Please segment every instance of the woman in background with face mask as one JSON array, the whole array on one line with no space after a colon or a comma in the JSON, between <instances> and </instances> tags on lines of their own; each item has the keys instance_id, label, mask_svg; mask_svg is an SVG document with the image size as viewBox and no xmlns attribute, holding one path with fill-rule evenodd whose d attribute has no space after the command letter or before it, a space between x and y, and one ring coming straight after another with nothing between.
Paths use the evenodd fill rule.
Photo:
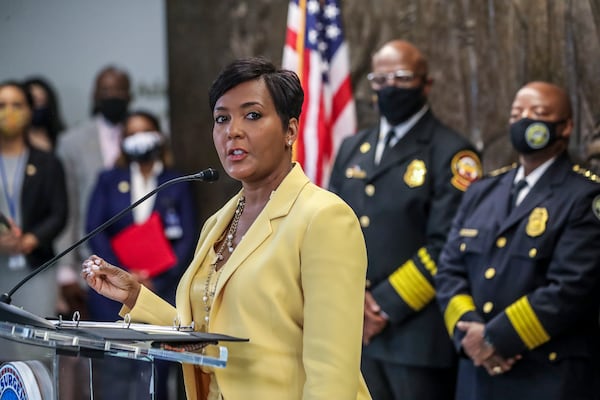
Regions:
<instances>
[{"instance_id":1,"label":"woman in background with face mask","mask_svg":"<svg viewBox=\"0 0 600 400\"><path fill-rule=\"evenodd\" d=\"M108 261L122 265L138 275L139 279L149 284L170 302L174 302L175 288L183 269L187 265L196 241L196 211L191 191L188 183L181 183L166 188L139 205L123 218L90 240L91 250L104 255ZM124 133L121 143L121 153L114 168L106 170L100 174L90 198L86 226L88 233L117 213L166 181L182 175L172 169L172 158L167 146L167 138L160 131L158 119L150 113L139 111L130 113L125 122ZM159 220L162 234L172 248L176 261L167 266L151 267L147 269L136 269L134 264L127 266L127 261L121 259L124 255L119 253L120 237L129 238L128 233L123 231L134 225L140 226L157 216ZM102 321L113 320L122 306L90 291L91 299L90 310L92 319ZM163 267L161 273L156 272Z\"/></svg>"},{"instance_id":2,"label":"woman in background with face mask","mask_svg":"<svg viewBox=\"0 0 600 400\"><path fill-rule=\"evenodd\" d=\"M60 110L58 99L55 92L47 80L40 77L28 78L24 83L25 86L33 98L33 110L30 128L28 132L28 140L33 146L45 151L53 151L56 145L58 135L65 130L65 125Z\"/></svg>"},{"instance_id":3,"label":"woman in background with face mask","mask_svg":"<svg viewBox=\"0 0 600 400\"><path fill-rule=\"evenodd\" d=\"M89 243L92 251L104 255L109 262L120 264L136 275L139 281L151 287L164 298L174 304L177 283L190 260L197 237L197 223L194 201L189 184L185 182L167 187L142 203L114 224L91 239ZM182 174L172 170L172 157L167 145L167 139L160 129L158 119L148 112L136 111L129 114L125 121L120 155L114 168L101 172L91 195L87 215L86 230L89 232L161 184ZM99 321L114 321L122 304L110 300L90 290L88 302L91 320ZM124 381L124 387L130 387L130 370L123 371L119 368L137 368L136 363L124 363L119 359L119 364L105 369L104 379L110 382L111 391L120 381ZM160 392L166 390L166 369L157 365L157 391L161 399ZM136 260L122 259L133 254L143 255L144 269L138 269ZM143 398L149 388L138 388L139 392L126 398ZM163 249L159 256L152 256L147 252L151 249ZM157 265L147 265L154 260ZM119 250L126 247L126 253Z\"/></svg>"},{"instance_id":4,"label":"woman in background with face mask","mask_svg":"<svg viewBox=\"0 0 600 400\"><path fill-rule=\"evenodd\" d=\"M53 241L65 225L67 213L67 198L63 168L58 159L50 153L40 151L30 146L26 136L31 123L33 100L23 85L15 82L0 83L0 211L6 219L0 225L0 292L6 292L33 270L54 256ZM56 270L50 269L35 277L19 290L13 297L13 304L43 317L54 317L57 291L56 280ZM4 348L0 360L6 356Z\"/></svg>"}]
</instances>

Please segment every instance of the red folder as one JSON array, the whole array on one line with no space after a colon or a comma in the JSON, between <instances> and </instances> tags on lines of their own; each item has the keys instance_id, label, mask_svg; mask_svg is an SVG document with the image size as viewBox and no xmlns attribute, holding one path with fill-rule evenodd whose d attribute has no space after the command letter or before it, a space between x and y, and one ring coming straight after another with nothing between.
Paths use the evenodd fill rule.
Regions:
<instances>
[{"instance_id":1,"label":"red folder","mask_svg":"<svg viewBox=\"0 0 600 400\"><path fill-rule=\"evenodd\" d=\"M177 260L170 243L165 235L160 215L155 210L145 223L139 224L134 224L126 228L121 231L111 239L111 245L116 256L123 267L151 278L167 270L176 264Z\"/></svg>"}]
</instances>

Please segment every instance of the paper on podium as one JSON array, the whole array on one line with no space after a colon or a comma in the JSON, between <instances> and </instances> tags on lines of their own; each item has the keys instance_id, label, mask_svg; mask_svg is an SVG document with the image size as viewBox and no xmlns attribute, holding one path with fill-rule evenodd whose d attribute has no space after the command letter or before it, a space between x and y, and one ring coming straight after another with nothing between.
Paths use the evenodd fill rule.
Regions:
<instances>
[{"instance_id":1,"label":"paper on podium","mask_svg":"<svg viewBox=\"0 0 600 400\"><path fill-rule=\"evenodd\" d=\"M104 340L116 340L125 342L130 341L139 341L157 343L196 343L215 344L222 341L248 341L248 339L239 338L222 334L200 332L189 330L179 330L172 326L162 326L146 324L120 322L103 322L81 321L77 322L65 321L50 321L55 324L57 329L61 331L76 333Z\"/></svg>"},{"instance_id":2,"label":"paper on podium","mask_svg":"<svg viewBox=\"0 0 600 400\"><path fill-rule=\"evenodd\" d=\"M164 234L164 230L160 216L155 210L145 223L139 224L134 224L126 228L121 231L111 239L111 245L115 254L122 266L128 269L142 274L147 277L151 278L167 270L175 265L177 260L170 243Z\"/></svg>"}]
</instances>

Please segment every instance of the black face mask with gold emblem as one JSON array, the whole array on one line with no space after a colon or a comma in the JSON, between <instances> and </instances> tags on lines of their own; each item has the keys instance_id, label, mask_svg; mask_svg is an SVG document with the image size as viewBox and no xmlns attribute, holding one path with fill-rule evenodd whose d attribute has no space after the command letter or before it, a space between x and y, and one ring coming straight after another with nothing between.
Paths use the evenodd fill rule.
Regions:
<instances>
[{"instance_id":1,"label":"black face mask with gold emblem","mask_svg":"<svg viewBox=\"0 0 600 400\"><path fill-rule=\"evenodd\" d=\"M548 147L557 141L557 127L567 120L562 120L553 122L538 120L527 118L523 118L510 125L510 134L511 142L516 151L522 154L529 154Z\"/></svg>"}]
</instances>

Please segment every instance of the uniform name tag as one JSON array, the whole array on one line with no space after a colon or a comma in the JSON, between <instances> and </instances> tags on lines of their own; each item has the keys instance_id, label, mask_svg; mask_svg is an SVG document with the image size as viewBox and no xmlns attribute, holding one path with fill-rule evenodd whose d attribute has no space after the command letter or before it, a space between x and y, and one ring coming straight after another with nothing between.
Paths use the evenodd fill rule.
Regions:
<instances>
[{"instance_id":1,"label":"uniform name tag","mask_svg":"<svg viewBox=\"0 0 600 400\"><path fill-rule=\"evenodd\" d=\"M459 236L464 237L476 237L478 234L478 230L476 229L464 228L459 231Z\"/></svg>"}]
</instances>

